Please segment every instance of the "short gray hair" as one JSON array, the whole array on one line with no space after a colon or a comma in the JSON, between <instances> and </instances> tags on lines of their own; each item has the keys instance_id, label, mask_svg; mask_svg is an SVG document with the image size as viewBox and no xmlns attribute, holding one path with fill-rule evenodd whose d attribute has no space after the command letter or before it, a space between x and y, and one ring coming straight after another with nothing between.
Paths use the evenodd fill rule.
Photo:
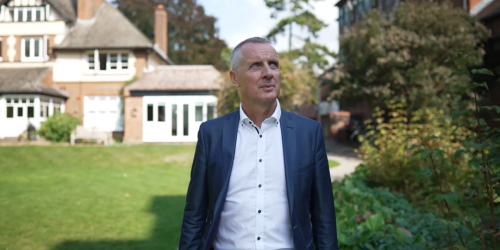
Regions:
<instances>
[{"instance_id":1,"label":"short gray hair","mask_svg":"<svg viewBox=\"0 0 500 250\"><path fill-rule=\"evenodd\" d=\"M238 71L239 67L239 63L241 58L241 54L240 50L242 46L248 43L264 43L271 44L271 43L268 39L260 37L253 37L245 40L241 42L236 46L232 52L231 57L231 70L236 71Z\"/></svg>"}]
</instances>

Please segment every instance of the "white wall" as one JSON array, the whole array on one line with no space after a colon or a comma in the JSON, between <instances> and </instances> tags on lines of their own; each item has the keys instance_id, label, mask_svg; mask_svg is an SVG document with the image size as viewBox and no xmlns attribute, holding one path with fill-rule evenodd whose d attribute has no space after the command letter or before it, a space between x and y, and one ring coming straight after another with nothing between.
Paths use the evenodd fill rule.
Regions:
<instances>
[{"instance_id":1,"label":"white wall","mask_svg":"<svg viewBox=\"0 0 500 250\"><path fill-rule=\"evenodd\" d=\"M58 51L56 57L56 61L53 72L53 78L54 82L123 82L131 79L136 75L135 64L136 59L132 51L115 51L118 53L123 53L128 52L128 65L129 69L127 71L117 72L96 72L88 70L87 53L93 53L92 51L70 52L66 52Z\"/></svg>"},{"instance_id":2,"label":"white wall","mask_svg":"<svg viewBox=\"0 0 500 250\"><path fill-rule=\"evenodd\" d=\"M66 25L64 21L55 21L51 22L0 22L0 36L22 36L30 36L57 35L55 40L56 44L60 43L64 37L66 33Z\"/></svg>"}]
</instances>

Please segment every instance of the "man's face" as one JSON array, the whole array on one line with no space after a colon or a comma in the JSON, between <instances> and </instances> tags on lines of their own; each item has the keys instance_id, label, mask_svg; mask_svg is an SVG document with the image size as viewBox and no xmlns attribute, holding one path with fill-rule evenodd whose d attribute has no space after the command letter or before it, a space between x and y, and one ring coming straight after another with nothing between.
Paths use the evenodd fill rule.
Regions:
<instances>
[{"instance_id":1,"label":"man's face","mask_svg":"<svg viewBox=\"0 0 500 250\"><path fill-rule=\"evenodd\" d=\"M240 89L240 95L243 103L244 102L272 103L279 96L280 90L280 78L279 59L275 50L270 44L264 43L247 43L240 48L240 58L238 71L231 71L230 76L234 86Z\"/></svg>"}]
</instances>

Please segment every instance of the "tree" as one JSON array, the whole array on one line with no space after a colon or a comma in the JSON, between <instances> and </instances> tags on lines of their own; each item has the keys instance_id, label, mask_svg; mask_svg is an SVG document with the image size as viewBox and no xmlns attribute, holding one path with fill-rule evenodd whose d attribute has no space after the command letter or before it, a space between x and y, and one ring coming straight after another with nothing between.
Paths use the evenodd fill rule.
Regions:
<instances>
[{"instance_id":1,"label":"tree","mask_svg":"<svg viewBox=\"0 0 500 250\"><path fill-rule=\"evenodd\" d=\"M429 106L455 105L462 98L461 91L469 83L466 76L457 72L458 68L454 62L458 52L467 52L469 63L478 65L482 63L483 49L480 44L488 38L489 32L480 22L476 21L461 9L454 9L451 5L432 2L415 3L411 2L399 3L389 20L375 11L366 13L365 20L355 25L340 38L340 48L343 66L337 72L336 81L333 85L332 98L341 98L348 103L358 102L362 100L374 105L380 105L394 98L403 98L407 100L410 109Z\"/></svg>"},{"instance_id":2,"label":"tree","mask_svg":"<svg viewBox=\"0 0 500 250\"><path fill-rule=\"evenodd\" d=\"M294 34L293 29L294 25L302 28L306 28L310 36L317 38L317 33L328 25L319 19L311 12L307 8L313 9L311 2L320 0L264 0L267 6L275 10L271 15L272 19L277 17L277 13L287 11L291 13L291 16L281 19L278 23L266 36L270 40L275 42L278 35L285 33L286 28L288 28L289 49L288 53L288 57L303 66L309 68L312 73L326 70L330 63L327 57L331 59L335 58L336 54L332 52L325 46L312 42L310 37L304 38ZM292 49L292 38L295 37L305 42L304 46L299 49Z\"/></svg>"},{"instance_id":3,"label":"tree","mask_svg":"<svg viewBox=\"0 0 500 250\"><path fill-rule=\"evenodd\" d=\"M129 19L133 23L152 41L154 40L154 11L156 6L161 3L165 6L168 14L168 56L177 64L209 64L213 65L220 70L226 70L225 65L220 56L223 49L226 48L226 43L218 37L218 31L215 26L216 17L206 15L202 6L198 5L196 0L112 0L118 9L124 13Z\"/></svg>"}]
</instances>

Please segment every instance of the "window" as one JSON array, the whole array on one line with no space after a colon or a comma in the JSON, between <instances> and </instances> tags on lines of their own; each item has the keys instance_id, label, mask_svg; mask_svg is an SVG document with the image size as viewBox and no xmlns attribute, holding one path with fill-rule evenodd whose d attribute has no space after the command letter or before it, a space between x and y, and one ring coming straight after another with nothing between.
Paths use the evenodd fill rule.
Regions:
<instances>
[{"instance_id":1,"label":"window","mask_svg":"<svg viewBox=\"0 0 500 250\"><path fill-rule=\"evenodd\" d=\"M210 103L208 104L207 105L207 120L210 120L215 118L215 114L216 110L215 105L216 104Z\"/></svg>"},{"instance_id":2,"label":"window","mask_svg":"<svg viewBox=\"0 0 500 250\"><path fill-rule=\"evenodd\" d=\"M195 110L195 121L198 122L199 122L203 121L203 104L201 103L196 103Z\"/></svg>"},{"instance_id":3,"label":"window","mask_svg":"<svg viewBox=\"0 0 500 250\"><path fill-rule=\"evenodd\" d=\"M158 106L158 121L160 122L164 122L165 120L165 105L164 103L160 103Z\"/></svg>"},{"instance_id":4,"label":"window","mask_svg":"<svg viewBox=\"0 0 500 250\"><path fill-rule=\"evenodd\" d=\"M100 71L113 71L128 70L128 53L102 53L97 50L92 53L88 53L87 56L88 70L92 71L96 71L97 68L99 72Z\"/></svg>"},{"instance_id":5,"label":"window","mask_svg":"<svg viewBox=\"0 0 500 250\"><path fill-rule=\"evenodd\" d=\"M148 104L147 107L147 121L153 121L153 104Z\"/></svg>"},{"instance_id":6,"label":"window","mask_svg":"<svg viewBox=\"0 0 500 250\"><path fill-rule=\"evenodd\" d=\"M4 16L2 21L19 22L45 21L45 7L41 6L39 7L4 7Z\"/></svg>"},{"instance_id":7,"label":"window","mask_svg":"<svg viewBox=\"0 0 500 250\"><path fill-rule=\"evenodd\" d=\"M43 45L43 40L45 40L41 37L34 37L30 38L22 38L22 42L21 44L23 53L21 54L22 56L22 60L27 61L42 61L44 57L43 54L43 50L44 46Z\"/></svg>"},{"instance_id":8,"label":"window","mask_svg":"<svg viewBox=\"0 0 500 250\"><path fill-rule=\"evenodd\" d=\"M176 136L177 134L177 106L178 105L174 104L172 106L172 136Z\"/></svg>"},{"instance_id":9,"label":"window","mask_svg":"<svg viewBox=\"0 0 500 250\"><path fill-rule=\"evenodd\" d=\"M45 97L41 97L40 100L40 117L49 117L49 107L50 99Z\"/></svg>"},{"instance_id":10,"label":"window","mask_svg":"<svg viewBox=\"0 0 500 250\"><path fill-rule=\"evenodd\" d=\"M18 107L17 110L17 117L23 117L23 107Z\"/></svg>"},{"instance_id":11,"label":"window","mask_svg":"<svg viewBox=\"0 0 500 250\"><path fill-rule=\"evenodd\" d=\"M34 107L32 106L28 106L27 112L28 118L34 118Z\"/></svg>"},{"instance_id":12,"label":"window","mask_svg":"<svg viewBox=\"0 0 500 250\"><path fill-rule=\"evenodd\" d=\"M14 116L14 107L10 106L7 106L7 118L13 118Z\"/></svg>"},{"instance_id":13,"label":"window","mask_svg":"<svg viewBox=\"0 0 500 250\"><path fill-rule=\"evenodd\" d=\"M35 117L34 106L34 98L30 97L24 97L20 96L22 97L12 97L6 98L6 108L7 118L33 118Z\"/></svg>"},{"instance_id":14,"label":"window","mask_svg":"<svg viewBox=\"0 0 500 250\"><path fill-rule=\"evenodd\" d=\"M189 134L189 117L188 104L184 104L183 107L183 125L183 132L184 136L188 136Z\"/></svg>"},{"instance_id":15,"label":"window","mask_svg":"<svg viewBox=\"0 0 500 250\"><path fill-rule=\"evenodd\" d=\"M94 54L88 54L88 59L87 57L89 68L89 70L95 70L95 59Z\"/></svg>"}]
</instances>

